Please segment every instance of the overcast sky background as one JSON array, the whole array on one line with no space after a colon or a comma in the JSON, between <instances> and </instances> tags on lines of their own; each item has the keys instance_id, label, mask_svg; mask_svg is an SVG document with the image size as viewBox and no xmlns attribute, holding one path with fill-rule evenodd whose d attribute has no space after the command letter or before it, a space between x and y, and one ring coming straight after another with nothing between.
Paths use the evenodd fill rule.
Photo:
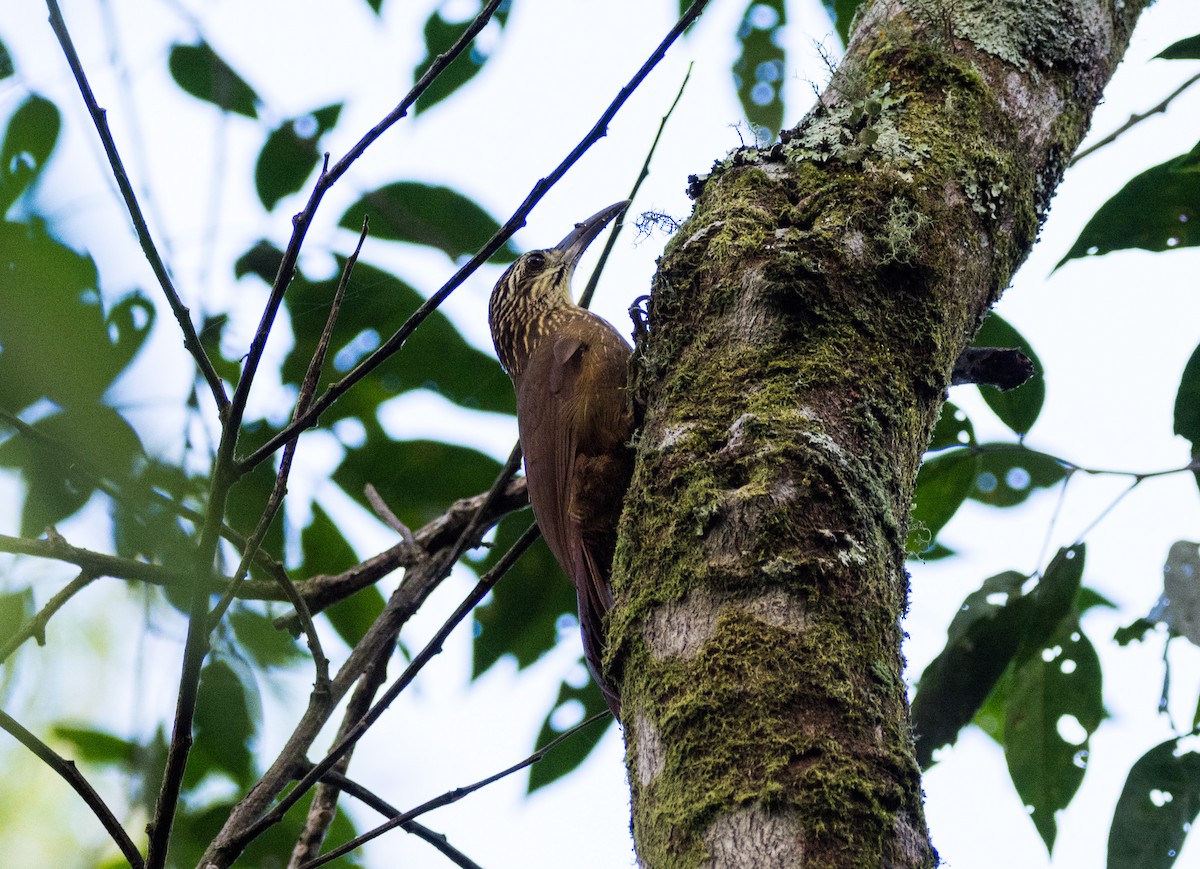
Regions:
<instances>
[{"instance_id":1,"label":"overcast sky background","mask_svg":"<svg viewBox=\"0 0 1200 869\"><path fill-rule=\"evenodd\" d=\"M249 179L264 129L184 96L166 75L166 45L203 36L258 89L270 123L340 100L350 100L326 146L336 158L399 99L422 52L419 33L434 2L385 2L382 27L362 2L68 2L64 12L184 296L196 311L234 307L247 316L228 340L245 342L265 293L252 278L233 284L226 264L263 234L282 244L302 197L294 197L266 223ZM1068 173L1037 247L998 309L1033 342L1047 373L1047 403L1028 444L1088 467L1141 471L1182 466L1188 446L1170 432L1178 375L1200 338L1197 251L1114 254L1052 270L1094 210L1135 173L1192 148L1200 134L1200 87ZM519 0L486 71L454 97L386 134L327 199L309 240L303 266L310 274L333 269L332 251L349 251L354 238L333 226L347 205L378 184L400 178L446 184L470 195L503 220L576 143L673 22L675 2ZM1171 541L1200 538L1197 483L1187 474L1144 483L1090 533L1085 583L1120 605L1117 612L1093 611L1083 624L1103 659L1108 719L1092 740L1092 765L1070 810L1061 816L1054 867L1101 867L1113 807L1132 761L1172 732L1157 710L1164 636L1117 650L1112 631L1148 611L1161 590L1161 568ZM506 661L471 686L469 631L464 627L362 744L351 773L402 808L475 780L526 756L560 679L577 665L577 632L525 674ZM739 110L730 80L741 2L716 0L691 35L676 46L594 148L538 208L516 240L522 249L554 243L577 220L624 196L690 62L696 67L634 209L687 216L686 178L739 144ZM136 596L106 579L56 617L51 635L95 650L97 660L50 666L26 648L3 705L32 727L71 714L121 733L147 733L172 704L183 634L181 623L146 619ZM579 772L526 800L520 775L424 818L484 867L632 866L622 740L615 726ZM20 78L0 83L0 117L12 112L29 88L50 98L65 112L63 136L38 200L54 210L57 232L98 259L107 294L153 286L40 3L24 0L0 6L0 37L15 55ZM1073 481L1051 532L1057 489L1005 513L968 503L943 534L958 558L914 565L907 652L912 679L942 647L947 624L965 595L994 572L1042 568L1058 546L1071 544L1129 482L1097 476ZM933 839L947 865L967 869L1051 866L1009 780L1002 753L984 734L970 728L924 780ZM65 822L79 835L103 843L95 821L64 786L6 738L0 740L0 848L20 866L88 866L93 862L47 831ZM1197 70L1197 62L1148 60L1172 41L1200 32L1200 17L1190 0L1162 0L1146 14L1092 127L1101 136L1150 106ZM160 317L153 340L120 391L151 450L177 451L189 362L168 317ZM503 459L516 436L513 420L462 410L428 393L396 400L385 421L395 437L447 436ZM818 2L791 2L786 121L799 120L826 74L816 43L837 54L837 41ZM340 516L363 557L393 543L392 536L320 479L335 455L331 437L304 437L292 490L298 505L313 497ZM608 267L595 308L628 332L627 305L646 290L664 237L636 240L628 229ZM432 293L453 269L440 253L368 241L363 258L392 269L419 290ZM442 307L471 342L490 351L485 303L499 269L479 272ZM264 687L266 726L260 754L272 757L292 721L285 705L306 696L310 677L302 668ZM1190 722L1200 687L1200 654L1182 640L1172 643L1172 711L1179 724ZM366 849L375 866L443 867L446 861L423 843L393 832ZM474 577L460 569L404 632L409 648L419 647L468 589ZM67 572L2 557L0 584L36 581L41 603ZM60 530L76 545L106 547L104 512L95 504ZM950 396L970 414L981 440L1011 438L969 387ZM0 477L0 533L16 533L14 481ZM279 394L263 387L256 407L286 412ZM1200 867L1200 845L1192 841L1176 866ZM362 828L376 818L351 806ZM18 819L26 834L7 842ZM120 779L101 779L118 794Z\"/></svg>"}]
</instances>

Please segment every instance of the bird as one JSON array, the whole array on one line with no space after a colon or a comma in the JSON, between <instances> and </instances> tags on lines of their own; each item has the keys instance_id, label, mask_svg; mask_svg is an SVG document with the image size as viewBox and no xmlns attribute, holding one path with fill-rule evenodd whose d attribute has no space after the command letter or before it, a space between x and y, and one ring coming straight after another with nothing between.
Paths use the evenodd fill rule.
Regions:
<instances>
[{"instance_id":1,"label":"bird","mask_svg":"<svg viewBox=\"0 0 1200 869\"><path fill-rule=\"evenodd\" d=\"M604 617L613 604L611 573L619 517L632 474L634 418L627 391L628 368L632 347L608 321L576 304L571 297L571 277L582 254L608 223L628 208L628 199L605 208L581 222L554 247L524 253L502 274L489 299L489 324L497 355L515 390L520 444L524 457L529 500L538 525L555 558L576 587L581 631L586 662L615 717L621 717L617 687L603 675Z\"/></svg>"}]
</instances>

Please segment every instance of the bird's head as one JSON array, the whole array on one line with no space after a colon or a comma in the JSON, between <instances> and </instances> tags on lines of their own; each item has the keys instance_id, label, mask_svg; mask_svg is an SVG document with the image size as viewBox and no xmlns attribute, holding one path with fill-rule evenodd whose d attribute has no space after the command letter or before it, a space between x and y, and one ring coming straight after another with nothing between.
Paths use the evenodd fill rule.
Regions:
<instances>
[{"instance_id":1,"label":"bird's head","mask_svg":"<svg viewBox=\"0 0 1200 869\"><path fill-rule=\"evenodd\" d=\"M489 322L495 346L502 365L512 373L519 367L519 360L530 353L546 316L556 309L573 305L570 288L573 272L584 251L610 221L625 210L630 201L625 200L609 206L576 225L572 231L556 245L550 248L531 251L520 256L504 273L493 290L489 305Z\"/></svg>"}]
</instances>

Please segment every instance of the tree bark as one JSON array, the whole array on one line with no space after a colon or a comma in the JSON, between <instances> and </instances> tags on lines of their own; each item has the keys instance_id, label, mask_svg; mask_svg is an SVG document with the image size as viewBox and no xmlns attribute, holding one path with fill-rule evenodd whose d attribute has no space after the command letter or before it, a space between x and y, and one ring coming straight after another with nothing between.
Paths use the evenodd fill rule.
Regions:
<instances>
[{"instance_id":1,"label":"tree bark","mask_svg":"<svg viewBox=\"0 0 1200 869\"><path fill-rule=\"evenodd\" d=\"M650 332L638 348L633 386L646 411L616 559L606 668L621 686L635 840L641 865L652 867L932 866L938 862L924 822L919 768L914 760L900 645L907 594L905 543L915 477L957 359L1031 247L1050 200L1147 0L874 0L865 4L845 58L813 111L773 147L737 149L691 184L696 206L662 257L650 305Z\"/></svg>"}]
</instances>

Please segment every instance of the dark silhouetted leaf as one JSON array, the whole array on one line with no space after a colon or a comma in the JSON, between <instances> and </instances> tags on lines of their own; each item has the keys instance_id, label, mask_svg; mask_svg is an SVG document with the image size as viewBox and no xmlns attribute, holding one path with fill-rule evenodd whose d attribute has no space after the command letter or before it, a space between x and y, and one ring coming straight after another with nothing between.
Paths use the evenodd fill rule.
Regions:
<instances>
[{"instance_id":1,"label":"dark silhouetted leaf","mask_svg":"<svg viewBox=\"0 0 1200 869\"><path fill-rule=\"evenodd\" d=\"M415 104L415 111L419 114L448 97L472 78L481 70L490 55L480 46L479 38L460 54L430 85ZM432 65L438 56L449 50L466 29L482 7L482 3L477 3L469 18L452 22L443 17L440 10L434 11L426 21L424 27L425 55L415 68L413 75L414 81L420 78ZM502 29L507 19L508 4L501 4L485 31L489 28Z\"/></svg>"},{"instance_id":2,"label":"dark silhouetted leaf","mask_svg":"<svg viewBox=\"0 0 1200 869\"><path fill-rule=\"evenodd\" d=\"M368 6L379 16L380 12L383 0L365 0Z\"/></svg>"},{"instance_id":3,"label":"dark silhouetted leaf","mask_svg":"<svg viewBox=\"0 0 1200 869\"><path fill-rule=\"evenodd\" d=\"M595 682L589 677L583 687L577 688L564 681L560 686L558 697L543 723L536 744L540 749L575 724L608 709ZM553 782L577 768L600 741L612 721L600 721L576 733L530 767L528 786L529 793ZM554 726L563 719L568 719L562 726ZM581 659L578 667L585 669Z\"/></svg>"},{"instance_id":4,"label":"dark silhouetted leaf","mask_svg":"<svg viewBox=\"0 0 1200 869\"><path fill-rule=\"evenodd\" d=\"M365 214L369 218L371 237L379 239L400 241L431 246L443 251L453 259L476 253L500 228L500 223L473 201L450 188L413 182L394 182L369 193L345 211L338 226L356 231L360 231ZM518 255L509 242L492 257L494 261L510 262Z\"/></svg>"},{"instance_id":5,"label":"dark silhouetted leaf","mask_svg":"<svg viewBox=\"0 0 1200 869\"><path fill-rule=\"evenodd\" d=\"M1018 445L998 444L987 444L980 448L979 457L980 461L975 486L968 497L993 506L1008 507L1023 503L1036 489L1049 487L1065 478L1069 470L1056 458Z\"/></svg>"},{"instance_id":6,"label":"dark silhouetted leaf","mask_svg":"<svg viewBox=\"0 0 1200 869\"><path fill-rule=\"evenodd\" d=\"M1089 221L1074 244L1056 267L1060 267L1069 260L1132 248L1159 251L1200 245L1200 143L1192 151L1151 168L1136 176L1102 206Z\"/></svg>"},{"instance_id":7,"label":"dark silhouetted leaf","mask_svg":"<svg viewBox=\"0 0 1200 869\"><path fill-rule=\"evenodd\" d=\"M1060 625L1073 611L1073 606L1078 597L1086 556L1086 544L1078 544L1071 547L1060 549L1053 558L1030 596L1034 605L1018 654L1022 660L1035 655L1050 644L1050 638L1059 631Z\"/></svg>"},{"instance_id":8,"label":"dark silhouetted leaf","mask_svg":"<svg viewBox=\"0 0 1200 869\"><path fill-rule=\"evenodd\" d=\"M1200 34L1177 41L1169 46L1154 57L1164 59L1200 59Z\"/></svg>"},{"instance_id":9,"label":"dark silhouetted leaf","mask_svg":"<svg viewBox=\"0 0 1200 869\"><path fill-rule=\"evenodd\" d=\"M172 77L184 91L227 112L237 113L250 118L256 118L259 99L254 90L205 42L194 45L174 44L169 53L169 66Z\"/></svg>"},{"instance_id":10,"label":"dark silhouetted leaf","mask_svg":"<svg viewBox=\"0 0 1200 869\"><path fill-rule=\"evenodd\" d=\"M338 103L317 110L309 114L287 120L270 133L257 159L255 171L256 191L265 208L270 211L284 197L298 191L320 162L318 143L322 135L336 124L343 104Z\"/></svg>"},{"instance_id":11,"label":"dark silhouetted leaf","mask_svg":"<svg viewBox=\"0 0 1200 869\"><path fill-rule=\"evenodd\" d=\"M52 102L33 94L25 100L10 117L0 151L0 215L4 214L23 192L31 186L43 170L56 143L61 124L59 112Z\"/></svg>"},{"instance_id":12,"label":"dark silhouetted leaf","mask_svg":"<svg viewBox=\"0 0 1200 869\"><path fill-rule=\"evenodd\" d=\"M850 28L858 8L862 0L822 0L822 3L834 24L839 37L844 45L848 44L850 36Z\"/></svg>"},{"instance_id":13,"label":"dark silhouetted leaf","mask_svg":"<svg viewBox=\"0 0 1200 869\"><path fill-rule=\"evenodd\" d=\"M927 451L935 451L957 446L975 445L975 437L972 423L965 413L951 402L945 402L942 407L941 414L934 428Z\"/></svg>"},{"instance_id":14,"label":"dark silhouetted leaf","mask_svg":"<svg viewBox=\"0 0 1200 869\"><path fill-rule=\"evenodd\" d=\"M1079 628L1077 615L1062 620L1037 653L1027 656L1017 666L1009 684L1004 731L1005 754L1012 781L1023 803L1031 809L1031 818L1048 849L1052 851L1057 832L1055 812L1068 806L1083 778L1089 759L1089 740L1104 717L1101 668L1094 647Z\"/></svg>"},{"instance_id":15,"label":"dark silhouetted leaf","mask_svg":"<svg viewBox=\"0 0 1200 869\"><path fill-rule=\"evenodd\" d=\"M782 97L782 88L786 77L785 52L782 39L786 22L786 8L784 0L750 0L736 35L742 52L735 62L732 71L737 94L744 113L761 140L772 141L782 127L784 109Z\"/></svg>"},{"instance_id":16,"label":"dark silhouetted leaf","mask_svg":"<svg viewBox=\"0 0 1200 869\"><path fill-rule=\"evenodd\" d=\"M908 553L919 553L930 549L936 540L937 535L958 509L974 487L978 472L979 459L971 450L955 450L929 459L923 463L918 474L907 544Z\"/></svg>"},{"instance_id":17,"label":"dark silhouetted leaf","mask_svg":"<svg viewBox=\"0 0 1200 869\"><path fill-rule=\"evenodd\" d=\"M1107 869L1169 869L1173 866L1186 838L1200 812L1200 754L1187 746L1186 737L1164 741L1144 754L1131 768L1115 810L1109 835Z\"/></svg>"},{"instance_id":18,"label":"dark silhouetted leaf","mask_svg":"<svg viewBox=\"0 0 1200 869\"><path fill-rule=\"evenodd\" d=\"M1007 668L1019 645L1032 604L1019 594L1026 575L1009 571L986 579L978 590L967 596L949 628L946 646L922 673L912 705L913 728L916 735L916 758L923 767L929 767L934 750L955 741L960 730L971 722Z\"/></svg>"},{"instance_id":19,"label":"dark silhouetted leaf","mask_svg":"<svg viewBox=\"0 0 1200 869\"><path fill-rule=\"evenodd\" d=\"M1191 442L1193 455L1200 451L1200 345L1193 352L1186 365L1180 381L1174 406L1174 433L1183 437Z\"/></svg>"}]
</instances>

